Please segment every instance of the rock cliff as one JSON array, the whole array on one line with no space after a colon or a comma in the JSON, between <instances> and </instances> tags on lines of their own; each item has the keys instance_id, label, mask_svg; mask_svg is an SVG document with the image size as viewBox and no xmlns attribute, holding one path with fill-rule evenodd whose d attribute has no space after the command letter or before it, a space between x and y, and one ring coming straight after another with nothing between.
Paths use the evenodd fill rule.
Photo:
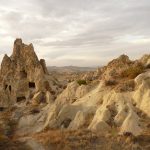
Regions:
<instances>
[{"instance_id":1,"label":"rock cliff","mask_svg":"<svg viewBox=\"0 0 150 150\"><path fill-rule=\"evenodd\" d=\"M72 82L68 83L67 87L63 87L56 78L52 77L48 72L45 61L44 59L39 60L35 52L32 44L27 45L23 43L21 39L16 39L14 43L13 53L9 58L6 54L4 57L1 65L0 78L0 134L9 137L13 137L33 149L39 148L43 150L54 145L53 149L56 149L57 145L64 144L64 138L69 142L69 137L75 134L73 138L76 138L80 135L75 132L81 131L84 140L86 134L86 139L89 143L84 145L87 146L93 140L99 139L103 136L101 140L104 139L112 146L109 142L108 135L112 138L119 138L115 149L123 149L121 143L124 142L124 138L136 141L128 142L133 145L123 144L128 149L133 149L138 140L141 135L150 137L150 68L149 70L150 55L145 55L140 60L131 61L127 55L122 55L108 63L106 66L99 68L95 71L85 73L83 76L76 76ZM38 139L48 141L46 146ZM61 135L59 132L66 132L62 139L60 139ZM97 141L98 146L103 147L103 144ZM144 149L150 145L141 145ZM57 139L56 135L59 136L59 140ZM104 148L107 144L105 141Z\"/></svg>"},{"instance_id":2,"label":"rock cliff","mask_svg":"<svg viewBox=\"0 0 150 150\"><path fill-rule=\"evenodd\" d=\"M8 102L7 104L14 104L17 102L26 101L31 101L35 94L40 91L40 92L44 93L43 96L44 99L44 95L47 91L51 90L46 88L50 88L50 84L49 80L47 80L48 73L45 62L45 60L41 59L40 61L35 53L34 48L32 44L27 45L23 43L21 39L16 39L14 43L14 46L12 55L9 58L6 54L2 60L0 76L1 92L3 96L4 94L7 99L1 96L1 102L5 103L6 106L6 101ZM43 99L43 101L47 101L45 100Z\"/></svg>"}]
</instances>

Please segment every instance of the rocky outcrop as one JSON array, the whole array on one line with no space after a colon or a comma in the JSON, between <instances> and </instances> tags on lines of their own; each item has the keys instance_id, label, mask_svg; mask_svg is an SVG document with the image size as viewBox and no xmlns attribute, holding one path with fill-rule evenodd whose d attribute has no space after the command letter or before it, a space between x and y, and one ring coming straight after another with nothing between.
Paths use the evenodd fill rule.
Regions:
<instances>
[{"instance_id":1,"label":"rocky outcrop","mask_svg":"<svg viewBox=\"0 0 150 150\"><path fill-rule=\"evenodd\" d=\"M107 66L99 68L96 71L88 72L82 76L79 76L79 81L77 77L65 87L60 84L58 80L50 75L47 70L45 60L39 60L35 52L32 44L27 45L23 43L21 39L16 39L12 55L9 57L5 55L1 64L0 81L0 130L2 127L3 134L9 135L9 136L13 134L18 137L23 136L32 136L29 134L34 134L40 132L45 132L49 130L57 129L63 131L67 128L67 131L74 130L90 130L90 132L94 132L103 135L112 134L124 136L138 136L145 132L149 128L150 106L150 72L148 67L149 55L144 56L141 60L131 61L128 56L122 55L118 58L111 61ZM38 147L45 148L34 140L34 136L31 137L23 138L21 139L34 150Z\"/></svg>"},{"instance_id":2,"label":"rocky outcrop","mask_svg":"<svg viewBox=\"0 0 150 150\"><path fill-rule=\"evenodd\" d=\"M47 91L46 87L45 82L49 83L49 81L45 77L49 74L48 73L45 62L42 58L39 62L37 55L36 55L32 44L27 45L23 43L21 39L16 39L14 43L13 53L9 58L6 54L4 57L1 64L0 81L2 86L1 93L3 93L7 95L9 100L12 103L24 101L28 100L30 101L35 93L39 92L37 91L45 92Z\"/></svg>"},{"instance_id":3,"label":"rocky outcrop","mask_svg":"<svg viewBox=\"0 0 150 150\"><path fill-rule=\"evenodd\" d=\"M145 67L150 68L150 54L146 54L139 60Z\"/></svg>"},{"instance_id":4,"label":"rocky outcrop","mask_svg":"<svg viewBox=\"0 0 150 150\"><path fill-rule=\"evenodd\" d=\"M68 129L72 129L87 128L93 131L104 133L111 132L112 128L119 128L118 134L123 134L130 133L136 136L142 133L145 129L145 125L141 125L141 117L139 114L139 110L149 115L149 99L150 95L149 94L150 90L149 85L150 87L149 79L150 75L148 70L145 70L145 73L142 73L138 76L132 81L135 85L135 89L129 90L128 88L124 91L116 91L111 85L105 86L105 79L101 80L99 85L94 87L91 91L86 91L85 94L80 97L77 97L77 100L72 103L72 99L76 96L76 92L80 89L79 91L81 92L80 86L75 82L70 83L66 89L61 94L58 98L55 105L59 108L55 113L55 115L51 114L51 118L47 124L49 127L60 128L62 124L66 119L70 121L67 127ZM131 66L137 65L139 63L130 61L128 57L124 55L116 59L108 64L107 69L104 69L104 74L108 72L108 77L115 77L109 72L118 66L121 71L127 69ZM128 79L122 83L123 84L128 83ZM119 76L119 70L117 67L117 73ZM62 98L68 98L68 101ZM126 67L123 66L124 62ZM121 81L121 79L117 81Z\"/></svg>"},{"instance_id":5,"label":"rocky outcrop","mask_svg":"<svg viewBox=\"0 0 150 150\"><path fill-rule=\"evenodd\" d=\"M120 77L120 73L124 70L128 68L129 66L133 64L133 63L129 58L129 57L125 55L121 55L119 58L115 59L108 63L108 65L104 67L102 77L103 80L112 80L116 79Z\"/></svg>"}]
</instances>

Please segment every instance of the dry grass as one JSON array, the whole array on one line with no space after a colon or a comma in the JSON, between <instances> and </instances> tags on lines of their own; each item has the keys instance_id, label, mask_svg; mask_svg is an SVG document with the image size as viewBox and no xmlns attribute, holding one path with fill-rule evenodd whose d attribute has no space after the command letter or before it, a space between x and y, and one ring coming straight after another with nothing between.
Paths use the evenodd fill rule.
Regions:
<instances>
[{"instance_id":1,"label":"dry grass","mask_svg":"<svg viewBox=\"0 0 150 150\"><path fill-rule=\"evenodd\" d=\"M65 130L50 130L48 131L36 134L33 137L37 140L44 145L48 145L54 147L55 147L56 150L61 148L62 150L73 149L83 148L87 147L88 149L88 145L91 144L92 140L94 142L96 139L97 138L96 135L95 135L89 131L85 130L77 130L73 131Z\"/></svg>"},{"instance_id":2,"label":"dry grass","mask_svg":"<svg viewBox=\"0 0 150 150\"><path fill-rule=\"evenodd\" d=\"M25 144L18 141L14 141L8 138L7 136L0 134L0 150L31 150L31 148L26 145Z\"/></svg>"},{"instance_id":3,"label":"dry grass","mask_svg":"<svg viewBox=\"0 0 150 150\"><path fill-rule=\"evenodd\" d=\"M117 84L118 83L114 80L107 80L106 82L105 80L105 85L108 86L113 86Z\"/></svg>"},{"instance_id":4,"label":"dry grass","mask_svg":"<svg viewBox=\"0 0 150 150\"><path fill-rule=\"evenodd\" d=\"M135 89L135 84L134 80L125 80L127 81L123 81L118 84L115 88L116 93L117 92L121 92L132 91Z\"/></svg>"},{"instance_id":5,"label":"dry grass","mask_svg":"<svg viewBox=\"0 0 150 150\"><path fill-rule=\"evenodd\" d=\"M128 149L132 149L133 139L129 140L128 141L129 137L122 136L118 136L118 131L116 128L112 128L112 130L110 134L105 136L100 134L99 132L99 136L97 133L97 135L89 131L85 130L78 130L72 131L66 130L62 131L58 130L52 130L40 133L34 135L33 138L38 141L43 145L48 148L50 148L56 150L99 150L118 150L122 149L123 150ZM149 142L149 140L147 140L146 139L145 146L147 143L147 141Z\"/></svg>"},{"instance_id":6,"label":"dry grass","mask_svg":"<svg viewBox=\"0 0 150 150\"><path fill-rule=\"evenodd\" d=\"M121 73L121 77L124 78L133 79L140 74L144 72L144 66L140 63L138 63L138 64L130 66L130 67L122 72Z\"/></svg>"}]
</instances>

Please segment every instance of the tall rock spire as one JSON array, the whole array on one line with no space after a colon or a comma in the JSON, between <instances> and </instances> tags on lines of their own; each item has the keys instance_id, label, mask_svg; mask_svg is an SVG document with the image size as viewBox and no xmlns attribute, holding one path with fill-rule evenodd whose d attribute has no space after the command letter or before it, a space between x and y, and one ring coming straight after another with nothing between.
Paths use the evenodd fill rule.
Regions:
<instances>
[{"instance_id":1,"label":"tall rock spire","mask_svg":"<svg viewBox=\"0 0 150 150\"><path fill-rule=\"evenodd\" d=\"M38 91L44 91L46 90L44 86L45 80L46 82L46 77L45 77L48 73L45 62L45 60L39 60L34 50L34 48L32 44L27 45L23 43L21 39L16 39L14 43L14 46L12 55L9 58L6 54L4 57L1 66L0 81L3 86L4 92L7 92L7 95L10 95L11 99L13 99L15 101L18 99L23 98L27 98L29 92L34 90L35 92Z\"/></svg>"}]
</instances>

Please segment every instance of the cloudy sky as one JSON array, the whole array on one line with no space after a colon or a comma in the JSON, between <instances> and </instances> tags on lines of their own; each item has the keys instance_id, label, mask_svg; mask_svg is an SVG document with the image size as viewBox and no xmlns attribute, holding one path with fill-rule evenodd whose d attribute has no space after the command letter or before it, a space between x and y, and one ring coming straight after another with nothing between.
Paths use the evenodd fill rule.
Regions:
<instances>
[{"instance_id":1,"label":"cloudy sky","mask_svg":"<svg viewBox=\"0 0 150 150\"><path fill-rule=\"evenodd\" d=\"M128 55L133 59L140 57L143 53L150 53L150 0L23 0L0 0L0 62L6 52L9 56L12 51L13 41L19 37L23 39L24 43L33 43L35 50L40 58L46 59L47 64L59 66L67 65L88 66L96 66L105 64L110 60L124 53Z\"/></svg>"}]
</instances>

